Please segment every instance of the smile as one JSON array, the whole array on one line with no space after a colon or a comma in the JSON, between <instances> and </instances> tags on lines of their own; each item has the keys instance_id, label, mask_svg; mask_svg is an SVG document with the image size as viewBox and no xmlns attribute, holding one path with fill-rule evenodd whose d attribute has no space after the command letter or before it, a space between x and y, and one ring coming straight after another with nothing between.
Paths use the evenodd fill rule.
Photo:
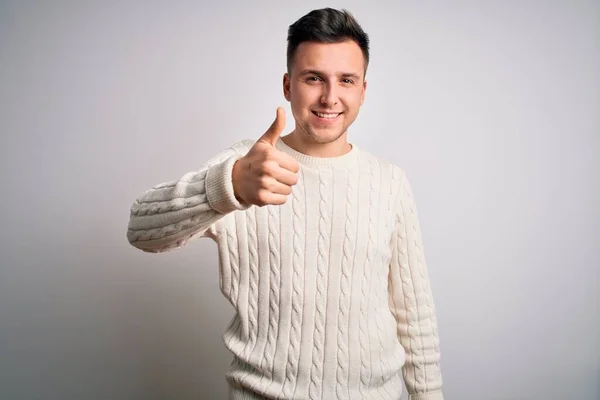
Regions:
<instances>
[{"instance_id":1,"label":"smile","mask_svg":"<svg viewBox=\"0 0 600 400\"><path fill-rule=\"evenodd\" d=\"M339 116L342 113L324 113L313 111L312 110L313 114L314 114L320 118L329 119L333 119Z\"/></svg>"}]
</instances>

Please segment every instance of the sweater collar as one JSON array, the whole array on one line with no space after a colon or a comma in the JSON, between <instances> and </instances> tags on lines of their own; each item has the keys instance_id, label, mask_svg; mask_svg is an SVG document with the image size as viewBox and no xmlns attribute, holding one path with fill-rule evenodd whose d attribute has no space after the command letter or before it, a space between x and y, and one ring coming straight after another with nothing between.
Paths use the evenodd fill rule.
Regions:
<instances>
[{"instance_id":1,"label":"sweater collar","mask_svg":"<svg viewBox=\"0 0 600 400\"><path fill-rule=\"evenodd\" d=\"M297 151L285 144L281 138L276 143L276 147L277 149L286 153L291 156L303 165L322 166L346 167L356 162L359 150L355 144L349 143L352 147L350 151L340 156L332 157L316 157L307 155Z\"/></svg>"}]
</instances>

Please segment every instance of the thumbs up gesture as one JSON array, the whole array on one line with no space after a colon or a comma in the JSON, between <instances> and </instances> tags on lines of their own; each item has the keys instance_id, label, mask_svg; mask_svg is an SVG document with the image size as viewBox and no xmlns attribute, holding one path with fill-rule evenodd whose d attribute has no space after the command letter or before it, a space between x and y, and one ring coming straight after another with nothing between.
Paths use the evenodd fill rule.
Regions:
<instances>
[{"instance_id":1,"label":"thumbs up gesture","mask_svg":"<svg viewBox=\"0 0 600 400\"><path fill-rule=\"evenodd\" d=\"M245 203L259 206L284 204L292 190L292 186L296 184L298 180L297 174L300 168L299 163L289 155L276 149L275 145L285 126L285 111L279 106L275 120L270 127L243 158L239 159L234 165L232 175L234 192L236 197Z\"/></svg>"}]
</instances>

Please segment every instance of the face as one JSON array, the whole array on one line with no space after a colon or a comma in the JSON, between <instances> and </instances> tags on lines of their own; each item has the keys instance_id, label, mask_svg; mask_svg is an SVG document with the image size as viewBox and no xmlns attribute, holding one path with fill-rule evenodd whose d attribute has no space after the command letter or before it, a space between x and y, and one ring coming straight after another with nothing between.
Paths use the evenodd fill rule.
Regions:
<instances>
[{"instance_id":1,"label":"face","mask_svg":"<svg viewBox=\"0 0 600 400\"><path fill-rule=\"evenodd\" d=\"M364 99L367 84L364 79L365 67L365 62L362 51L355 41L347 41L340 43L329 43L303 42L298 47L289 72L284 75L284 96L291 104L292 112L296 122L296 131L314 142L323 144L333 142L345 135L348 128L356 118Z\"/></svg>"}]
</instances>

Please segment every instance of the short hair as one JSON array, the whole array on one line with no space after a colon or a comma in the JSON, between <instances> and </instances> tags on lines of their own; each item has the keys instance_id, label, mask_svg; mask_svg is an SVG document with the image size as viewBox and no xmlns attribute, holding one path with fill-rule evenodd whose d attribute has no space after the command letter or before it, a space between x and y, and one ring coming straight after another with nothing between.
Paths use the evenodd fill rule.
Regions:
<instances>
[{"instance_id":1,"label":"short hair","mask_svg":"<svg viewBox=\"0 0 600 400\"><path fill-rule=\"evenodd\" d=\"M365 65L365 75L369 61L369 37L358 23L351 13L346 10L338 10L330 8L324 8L311 11L289 26L287 40L287 69L290 74L291 68L297 48L302 42L339 43L350 40L355 41L361 49L364 57Z\"/></svg>"}]
</instances>

